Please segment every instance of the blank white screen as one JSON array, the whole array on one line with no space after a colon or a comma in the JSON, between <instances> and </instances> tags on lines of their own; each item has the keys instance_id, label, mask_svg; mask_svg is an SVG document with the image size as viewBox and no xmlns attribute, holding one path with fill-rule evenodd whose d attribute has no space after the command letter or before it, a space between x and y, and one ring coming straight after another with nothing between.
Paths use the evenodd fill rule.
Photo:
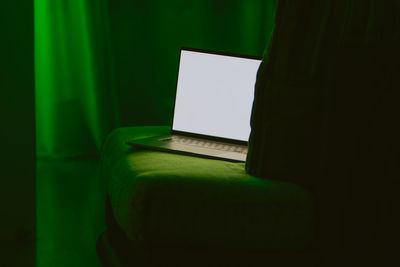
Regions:
<instances>
[{"instance_id":1,"label":"blank white screen","mask_svg":"<svg viewBox=\"0 0 400 267\"><path fill-rule=\"evenodd\" d=\"M244 141L248 141L250 130L250 118L254 95L254 87L257 73L261 60L211 54L182 50L180 61L178 79L176 100L174 112L173 130L175 130Z\"/></svg>"}]
</instances>

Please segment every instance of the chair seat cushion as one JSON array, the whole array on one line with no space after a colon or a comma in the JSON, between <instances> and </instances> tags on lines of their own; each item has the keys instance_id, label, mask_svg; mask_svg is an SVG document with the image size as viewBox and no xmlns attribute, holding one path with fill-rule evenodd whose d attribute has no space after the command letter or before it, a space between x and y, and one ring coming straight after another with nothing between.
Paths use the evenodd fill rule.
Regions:
<instances>
[{"instance_id":1,"label":"chair seat cushion","mask_svg":"<svg viewBox=\"0 0 400 267\"><path fill-rule=\"evenodd\" d=\"M167 134L169 127L131 127L118 129L111 133L104 144L102 156L102 171L108 186L107 190L116 222L132 242L141 242L163 244L186 244L190 245L257 248L301 248L310 244L312 237L312 224L313 202L308 191L294 184L259 178L246 174L244 164L154 151L141 150L125 145L125 140Z\"/></svg>"}]
</instances>

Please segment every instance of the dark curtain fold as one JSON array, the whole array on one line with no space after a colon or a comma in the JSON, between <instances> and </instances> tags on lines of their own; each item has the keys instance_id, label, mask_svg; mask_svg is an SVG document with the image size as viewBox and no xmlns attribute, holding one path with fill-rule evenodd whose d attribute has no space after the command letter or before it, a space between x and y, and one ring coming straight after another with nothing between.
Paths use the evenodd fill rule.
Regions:
<instances>
[{"instance_id":1,"label":"dark curtain fold","mask_svg":"<svg viewBox=\"0 0 400 267\"><path fill-rule=\"evenodd\" d=\"M308 188L315 193L318 208L319 236L327 261L324 266L345 266L374 260L374 264L383 264L394 251L389 242L394 240L398 198L393 189L399 177L397 155L398 145L397 136L399 87L398 74L400 59L399 48L399 1L301 1L281 0L278 5L275 30L271 44L258 73L251 123L252 129L246 168L249 173L257 176L293 182Z\"/></svg>"}]
</instances>

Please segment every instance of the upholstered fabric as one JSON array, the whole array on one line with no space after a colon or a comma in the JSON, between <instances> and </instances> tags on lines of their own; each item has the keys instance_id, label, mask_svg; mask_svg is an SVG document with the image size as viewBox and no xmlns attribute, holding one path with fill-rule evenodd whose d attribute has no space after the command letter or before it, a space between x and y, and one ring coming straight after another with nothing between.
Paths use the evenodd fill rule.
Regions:
<instances>
[{"instance_id":1,"label":"upholstered fabric","mask_svg":"<svg viewBox=\"0 0 400 267\"><path fill-rule=\"evenodd\" d=\"M153 151L138 150L123 144L127 139L148 137L169 132L167 127L131 127L118 129L112 132L103 146L102 171L108 185L108 192L115 219L128 238L134 242L181 244L212 246L258 248L301 248L310 244L312 237L312 226L313 202L308 192L302 188L293 184L254 177L246 174L243 163L235 163Z\"/></svg>"}]
</instances>

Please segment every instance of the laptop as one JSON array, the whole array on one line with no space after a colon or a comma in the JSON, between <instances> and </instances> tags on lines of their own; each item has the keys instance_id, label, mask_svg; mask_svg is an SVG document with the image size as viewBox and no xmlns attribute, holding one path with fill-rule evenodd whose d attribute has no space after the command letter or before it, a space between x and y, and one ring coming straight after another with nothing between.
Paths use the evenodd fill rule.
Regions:
<instances>
[{"instance_id":1,"label":"laptop","mask_svg":"<svg viewBox=\"0 0 400 267\"><path fill-rule=\"evenodd\" d=\"M250 131L250 120L254 94L254 89L257 72L261 62L261 58L257 57L230 54L187 48L181 48L172 125L169 135L141 139L127 140L126 144L140 148L201 157L225 160L235 162L246 162L247 148Z\"/></svg>"}]
</instances>

